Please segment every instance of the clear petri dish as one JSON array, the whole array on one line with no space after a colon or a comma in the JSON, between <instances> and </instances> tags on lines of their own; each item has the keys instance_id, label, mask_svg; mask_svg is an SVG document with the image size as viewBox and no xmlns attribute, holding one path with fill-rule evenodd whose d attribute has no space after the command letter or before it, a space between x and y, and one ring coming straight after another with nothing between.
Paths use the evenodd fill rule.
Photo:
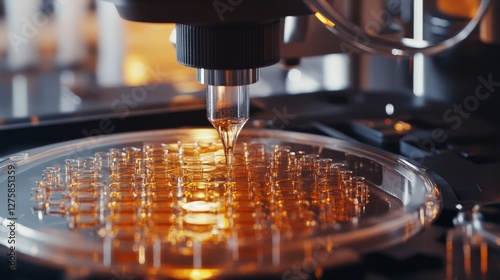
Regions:
<instances>
[{"instance_id":1,"label":"clear petri dish","mask_svg":"<svg viewBox=\"0 0 500 280\"><path fill-rule=\"evenodd\" d=\"M353 1L347 0L334 1L324 0L304 0L318 18L330 31L345 41L340 44L342 51L349 54L357 53L361 50L377 54L392 56L412 56L418 53L429 55L435 54L451 48L471 35L471 34L480 23L488 8L491 0L446 0L428 1L424 0L406 1L364 0Z\"/></svg>"},{"instance_id":2,"label":"clear petri dish","mask_svg":"<svg viewBox=\"0 0 500 280\"><path fill-rule=\"evenodd\" d=\"M13 197L11 202L0 206L0 242L7 247L12 233L8 225L15 221L16 251L37 261L65 268L70 277L88 278L119 273L138 277L200 279L263 275L281 277L292 277L298 267L310 274L325 267L336 267L359 261L362 254L387 247L407 240L430 225L441 209L440 190L423 169L393 154L368 146L305 133L245 128L240 135L231 179L226 177L224 159L217 132L212 129L194 128L161 130L110 135L65 142L25 151L22 157L11 157L0 163L0 181L2 197Z\"/></svg>"}]
</instances>

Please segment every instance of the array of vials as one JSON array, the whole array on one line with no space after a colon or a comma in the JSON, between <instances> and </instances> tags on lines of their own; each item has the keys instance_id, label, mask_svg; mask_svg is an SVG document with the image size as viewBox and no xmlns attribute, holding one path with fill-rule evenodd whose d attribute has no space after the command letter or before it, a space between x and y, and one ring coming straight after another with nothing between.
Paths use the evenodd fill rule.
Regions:
<instances>
[{"instance_id":1,"label":"array of vials","mask_svg":"<svg viewBox=\"0 0 500 280\"><path fill-rule=\"evenodd\" d=\"M257 142L240 144L235 151L232 171L228 174L222 145L218 141L180 142L174 143L144 143L142 147L113 148L86 158L66 159L61 166L51 166L44 169L40 180L32 190L34 204L33 209L46 215L58 215L66 217L70 230L94 230L103 238L105 263L137 263L160 267L165 263L183 262L183 257L188 258L191 267L202 266L202 260L196 260L197 250L220 252L221 247L230 254L223 257L237 259L256 252L241 251L239 245L249 241L274 239L277 235L282 240L312 235L318 231L343 223L358 223L363 216L370 197L368 183L363 177L353 174L345 163L301 151L293 151L290 146L265 144Z\"/></svg>"}]
</instances>

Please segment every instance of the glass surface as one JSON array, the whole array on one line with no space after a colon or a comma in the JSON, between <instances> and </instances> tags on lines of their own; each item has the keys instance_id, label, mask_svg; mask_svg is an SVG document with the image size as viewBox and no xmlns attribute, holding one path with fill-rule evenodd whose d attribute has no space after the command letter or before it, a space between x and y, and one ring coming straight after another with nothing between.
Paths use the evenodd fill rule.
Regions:
<instances>
[{"instance_id":1,"label":"glass surface","mask_svg":"<svg viewBox=\"0 0 500 280\"><path fill-rule=\"evenodd\" d=\"M234 156L233 178L226 180L224 152L217 133L214 129L176 129L112 135L67 142L39 148L6 158L0 165L0 185L8 185L15 181L14 188L2 188L2 198L15 193L15 208L2 202L0 209L0 223L6 225L15 220L17 252L65 267L67 271L75 271L72 267L87 267L90 275L126 271L127 275L201 279L222 276L251 275L283 275L293 273L293 267L314 264L314 269L339 266L358 260L362 254L407 240L430 224L440 210L440 196L435 184L423 170L392 154L367 146L315 135L282 131L245 129L241 133ZM0 242L8 247L9 227L1 226Z\"/></svg>"},{"instance_id":2,"label":"glass surface","mask_svg":"<svg viewBox=\"0 0 500 280\"><path fill-rule=\"evenodd\" d=\"M457 205L458 213L454 220L454 227L447 231L446 247L447 249L447 279L497 279L500 274L500 268L497 261L500 253L500 203L496 202L488 202L490 203Z\"/></svg>"},{"instance_id":3,"label":"glass surface","mask_svg":"<svg viewBox=\"0 0 500 280\"><path fill-rule=\"evenodd\" d=\"M403 0L399 1L383 0L304 0L315 13L317 18L332 32L346 41L341 47L346 54L359 51L351 46L353 45L362 50L378 54L402 56L409 56L416 53L431 54L440 52L451 47L469 36L478 24L489 4L490 0Z\"/></svg>"}]
</instances>

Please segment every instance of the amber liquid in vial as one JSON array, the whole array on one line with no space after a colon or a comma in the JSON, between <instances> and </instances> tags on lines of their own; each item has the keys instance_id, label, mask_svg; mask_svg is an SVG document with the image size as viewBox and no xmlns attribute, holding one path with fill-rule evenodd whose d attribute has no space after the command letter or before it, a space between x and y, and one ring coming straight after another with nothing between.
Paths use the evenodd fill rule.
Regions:
<instances>
[{"instance_id":1,"label":"amber liquid in vial","mask_svg":"<svg viewBox=\"0 0 500 280\"><path fill-rule=\"evenodd\" d=\"M238 135L243 127L247 120L242 118L236 118L234 119L218 119L210 120L211 123L217 131L220 137L224 147L224 151L226 159L226 164L229 173L232 169L234 151L236 142Z\"/></svg>"}]
</instances>

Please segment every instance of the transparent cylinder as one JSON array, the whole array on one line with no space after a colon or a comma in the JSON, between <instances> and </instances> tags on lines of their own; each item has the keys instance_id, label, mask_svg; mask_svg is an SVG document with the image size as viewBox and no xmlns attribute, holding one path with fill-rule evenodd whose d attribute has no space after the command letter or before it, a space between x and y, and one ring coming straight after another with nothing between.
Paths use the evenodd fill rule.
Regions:
<instances>
[{"instance_id":1,"label":"transparent cylinder","mask_svg":"<svg viewBox=\"0 0 500 280\"><path fill-rule=\"evenodd\" d=\"M233 123L245 123L249 117L249 85L235 86L217 86L209 85L207 89L207 118L212 124L215 122L221 121Z\"/></svg>"},{"instance_id":2,"label":"transparent cylinder","mask_svg":"<svg viewBox=\"0 0 500 280\"><path fill-rule=\"evenodd\" d=\"M459 211L458 215L454 220L454 227L447 232L446 244L447 260L446 279L454 280L493 279L488 276L488 246L481 235L474 229L472 217L471 205L467 205Z\"/></svg>"},{"instance_id":3,"label":"transparent cylinder","mask_svg":"<svg viewBox=\"0 0 500 280\"><path fill-rule=\"evenodd\" d=\"M228 169L232 168L233 151L238 136L242 128L249 118L249 85L235 86L217 86L209 85L207 89L207 117L218 133L224 146L226 161L226 165Z\"/></svg>"}]
</instances>

